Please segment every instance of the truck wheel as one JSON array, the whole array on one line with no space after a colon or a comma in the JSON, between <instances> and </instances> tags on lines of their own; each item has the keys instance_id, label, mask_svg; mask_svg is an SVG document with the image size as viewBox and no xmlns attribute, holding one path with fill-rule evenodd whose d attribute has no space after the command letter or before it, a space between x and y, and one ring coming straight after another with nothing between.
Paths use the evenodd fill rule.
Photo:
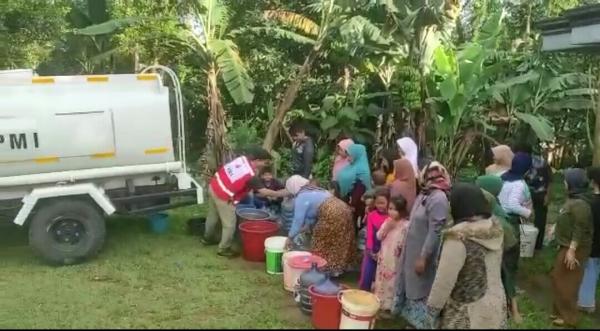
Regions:
<instances>
[{"instance_id":1,"label":"truck wheel","mask_svg":"<svg viewBox=\"0 0 600 331\"><path fill-rule=\"evenodd\" d=\"M104 242L106 231L104 218L93 204L81 200L71 199L61 199L41 206L31 220L29 231L29 242L35 252L50 263L67 265L74 264L97 254L102 247Z\"/></svg>"}]
</instances>

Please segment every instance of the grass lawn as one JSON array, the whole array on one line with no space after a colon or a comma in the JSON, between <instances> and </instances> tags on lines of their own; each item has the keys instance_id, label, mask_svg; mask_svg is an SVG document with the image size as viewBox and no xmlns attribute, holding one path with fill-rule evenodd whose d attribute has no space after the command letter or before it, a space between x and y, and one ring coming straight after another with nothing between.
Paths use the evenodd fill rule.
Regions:
<instances>
[{"instance_id":1,"label":"grass lawn","mask_svg":"<svg viewBox=\"0 0 600 331\"><path fill-rule=\"evenodd\" d=\"M0 287L2 291L0 298L0 328L311 328L310 319L302 314L289 293L283 290L282 276L272 276L265 273L264 264L244 262L241 258L230 260L216 256L216 248L203 248L196 238L186 234L186 219L202 212L199 208L186 208L173 213L170 232L165 235L151 234L144 219L111 219L108 224L109 236L104 249L98 257L84 264L65 267L52 267L45 265L33 255L27 245L27 234L25 229L3 223L0 227ZM385 322L380 327L398 327L399 323Z\"/></svg>"},{"instance_id":2,"label":"grass lawn","mask_svg":"<svg viewBox=\"0 0 600 331\"><path fill-rule=\"evenodd\" d=\"M289 294L283 290L281 276L269 276L264 271L264 265L244 262L241 258L230 260L217 257L215 248L203 248L195 238L186 234L186 219L202 214L201 208L186 208L173 213L170 232L164 236L150 233L144 219L111 219L108 224L108 240L99 257L81 265L65 267L49 267L33 256L27 245L26 230L6 223L0 226L0 328L311 328L310 319L300 313ZM519 298L525 319L524 328L537 329L551 327L548 317L550 290L546 284L536 284L535 279L547 279L547 265L552 262L551 252L547 252L540 257L524 260L522 264L523 284L518 285L528 291ZM600 318L586 317L581 326L587 328L600 327ZM403 328L399 321L378 321L377 328Z\"/></svg>"}]
</instances>

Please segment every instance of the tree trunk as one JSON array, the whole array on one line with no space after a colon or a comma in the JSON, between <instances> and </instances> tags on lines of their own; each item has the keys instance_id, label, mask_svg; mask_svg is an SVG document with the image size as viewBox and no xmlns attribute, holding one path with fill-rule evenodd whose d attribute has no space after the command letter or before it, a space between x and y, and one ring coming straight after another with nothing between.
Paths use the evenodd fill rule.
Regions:
<instances>
[{"instance_id":1,"label":"tree trunk","mask_svg":"<svg viewBox=\"0 0 600 331\"><path fill-rule=\"evenodd\" d=\"M600 166L600 93L596 99L595 108L595 121L594 136L593 155L593 166ZM596 86L600 86L600 76L596 85Z\"/></svg>"},{"instance_id":2,"label":"tree trunk","mask_svg":"<svg viewBox=\"0 0 600 331\"><path fill-rule=\"evenodd\" d=\"M420 84L420 88L421 108L419 113L415 116L416 126L416 142L419 147L419 150L425 152L427 145L427 130L426 126L430 123L429 118L427 100L428 97L427 92L427 87L425 75L421 71Z\"/></svg>"},{"instance_id":3,"label":"tree trunk","mask_svg":"<svg viewBox=\"0 0 600 331\"><path fill-rule=\"evenodd\" d=\"M312 49L306 58L302 66L298 72L294 80L290 82L284 94L277 107L274 117L269 126L263 145L266 150L271 151L278 136L286 114L290 109L297 96L303 80L307 77L320 50L321 46L320 44L316 44Z\"/></svg>"},{"instance_id":4,"label":"tree trunk","mask_svg":"<svg viewBox=\"0 0 600 331\"><path fill-rule=\"evenodd\" d=\"M221 98L217 80L217 71L216 64L212 63L208 71L207 78L207 96L209 107L209 116L207 126L207 142L205 151L203 173L208 176L212 175L219 165L224 164L228 159L228 154L230 150L226 135L227 130L226 125L226 114L221 102Z\"/></svg>"},{"instance_id":5,"label":"tree trunk","mask_svg":"<svg viewBox=\"0 0 600 331\"><path fill-rule=\"evenodd\" d=\"M526 24L523 39L524 43L528 46L530 45L531 33L532 13L532 5L533 4L529 3L527 9Z\"/></svg>"},{"instance_id":6,"label":"tree trunk","mask_svg":"<svg viewBox=\"0 0 600 331\"><path fill-rule=\"evenodd\" d=\"M137 73L141 71L140 58L139 53L139 49L137 43L134 49L133 60L134 58L134 72Z\"/></svg>"}]
</instances>

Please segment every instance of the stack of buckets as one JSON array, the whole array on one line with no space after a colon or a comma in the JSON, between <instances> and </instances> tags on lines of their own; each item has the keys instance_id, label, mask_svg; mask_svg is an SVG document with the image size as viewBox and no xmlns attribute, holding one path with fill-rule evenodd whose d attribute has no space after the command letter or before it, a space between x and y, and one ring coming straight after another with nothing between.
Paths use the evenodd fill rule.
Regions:
<instances>
[{"instance_id":1,"label":"stack of buckets","mask_svg":"<svg viewBox=\"0 0 600 331\"><path fill-rule=\"evenodd\" d=\"M379 299L372 293L360 290L353 290L341 285L336 290L320 292L324 288L323 284L313 284L309 289L312 307L311 321L314 329L374 329L376 317L380 307ZM284 237L273 237L265 240L265 245L267 257L267 273L272 274L283 272L283 286L286 291L293 292L302 274L310 270L312 263L317 263L318 268L322 268L327 264L324 259L305 251L285 251L281 244L285 245ZM274 261L281 255L281 269ZM334 286L328 285L330 289ZM278 266L273 268L270 266Z\"/></svg>"},{"instance_id":2,"label":"stack of buckets","mask_svg":"<svg viewBox=\"0 0 600 331\"><path fill-rule=\"evenodd\" d=\"M275 236L279 230L279 225L273 222L265 221L251 221L249 222L242 222L239 226L243 247L243 256L245 260L255 262L266 261L266 273L275 275L283 273L284 286L285 290L293 292L296 284L302 274L309 271L313 262L319 270L328 263L323 259L309 252L299 251L293 251L285 252L287 237ZM360 290L346 289L346 287L333 284L327 277L323 284L313 284L309 287L312 323L316 329L374 329L376 316L380 306L379 299L372 293Z\"/></svg>"}]
</instances>

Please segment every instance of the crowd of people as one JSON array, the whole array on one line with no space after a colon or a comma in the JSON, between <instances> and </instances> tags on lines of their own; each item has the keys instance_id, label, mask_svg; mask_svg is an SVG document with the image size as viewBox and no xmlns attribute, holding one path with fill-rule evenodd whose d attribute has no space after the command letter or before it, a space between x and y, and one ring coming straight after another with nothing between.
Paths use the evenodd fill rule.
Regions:
<instances>
[{"instance_id":1,"label":"crowd of people","mask_svg":"<svg viewBox=\"0 0 600 331\"><path fill-rule=\"evenodd\" d=\"M285 185L275 184L267 164L271 155L259 148L255 148L220 168L210 182L208 215L205 235L202 241L205 245L216 244L213 238L215 225L220 221L223 228L218 254L232 257L231 243L235 229L235 204L250 191L268 203L282 198L293 199L294 215L288 235L288 249L309 250L327 260L326 271L335 276L360 268L359 288L375 293L380 299L382 314L400 316L415 328L506 328L509 317L519 324L522 320L516 300L520 245L521 224L531 219L540 230L535 248L541 249L545 241L548 195L552 170L544 159L535 155L525 146L499 146L492 148L494 163L473 183L452 182L444 165L434 161L419 165L419 153L416 143L409 137L398 139L396 149L388 151L371 167L365 146L346 138L338 143L332 166L331 180L325 188L311 178L314 144L303 131L295 131L294 174L285 181ZM557 218L555 234L551 247L557 248L556 262L551 274L553 294L553 323L558 326L576 326L580 310L593 311L600 264L600 168L583 169L571 168L563 171L568 197ZM362 252L357 249L361 232L365 242ZM588 177L592 182L592 191L588 187Z\"/></svg>"}]
</instances>

